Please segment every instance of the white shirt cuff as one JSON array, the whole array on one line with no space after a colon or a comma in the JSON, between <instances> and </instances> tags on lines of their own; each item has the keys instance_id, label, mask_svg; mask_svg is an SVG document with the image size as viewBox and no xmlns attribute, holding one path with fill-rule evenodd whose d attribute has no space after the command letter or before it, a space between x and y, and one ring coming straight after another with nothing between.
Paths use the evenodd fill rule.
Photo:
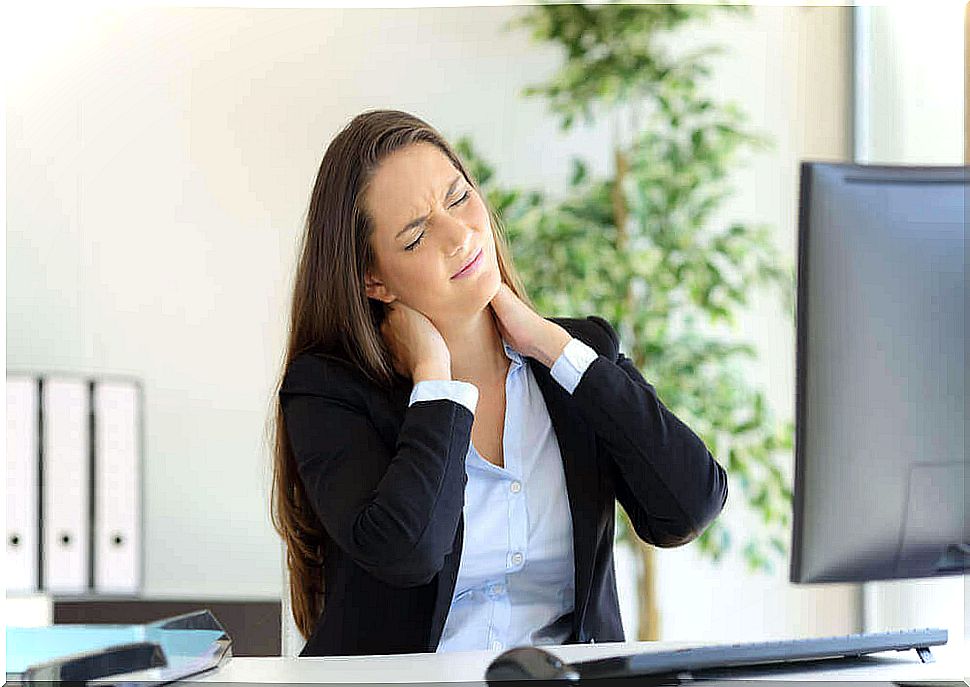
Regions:
<instances>
[{"instance_id":1,"label":"white shirt cuff","mask_svg":"<svg viewBox=\"0 0 970 687\"><path fill-rule=\"evenodd\" d=\"M573 337L567 344L562 353L550 369L551 376L571 394L578 385L583 375L589 366L598 356L597 352L579 339Z\"/></svg>"},{"instance_id":2,"label":"white shirt cuff","mask_svg":"<svg viewBox=\"0 0 970 687\"><path fill-rule=\"evenodd\" d=\"M474 415L479 395L479 390L473 383L457 380L422 380L415 384L410 395L409 406L419 401L449 399L466 406Z\"/></svg>"}]
</instances>

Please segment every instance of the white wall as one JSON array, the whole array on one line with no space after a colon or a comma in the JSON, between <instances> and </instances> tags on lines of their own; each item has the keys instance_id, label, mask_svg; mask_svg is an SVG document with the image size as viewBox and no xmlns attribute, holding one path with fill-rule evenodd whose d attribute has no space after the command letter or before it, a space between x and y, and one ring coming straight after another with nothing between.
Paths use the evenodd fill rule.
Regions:
<instances>
[{"instance_id":1,"label":"white wall","mask_svg":"<svg viewBox=\"0 0 970 687\"><path fill-rule=\"evenodd\" d=\"M171 9L115 13L93 20L74 17L24 43L26 55L8 94L7 368L132 373L145 379L147 411L145 592L150 596L278 596L281 576L278 540L268 521L269 454L262 435L281 355L295 251L313 178L327 142L353 114L370 107L398 107L426 117L450 138L469 133L505 183L559 192L569 175L568 157L582 154L597 174L610 172L609 124L562 134L541 100L520 98L521 88L545 80L561 63L558 49L533 45L525 31L503 33L500 27L523 7L392 10ZM717 42L733 47L712 84L716 97L739 101L756 126L776 139L776 150L744 160L733 179L737 192L722 217L770 222L780 245L793 260L798 160L807 157L848 159L847 14L843 8L758 7L751 22L732 19L684 31L684 46ZM659 571L664 638L743 638L858 630L858 592L853 586L793 589L778 575L749 577L734 558L715 568L687 548L661 552ZM794 352L790 324L773 300L765 296L744 316L741 335L756 339L764 358L751 375L765 389L776 415L792 416ZM735 497L723 517L743 528L744 516ZM48 18L38 14L35 29L47 27Z\"/></svg>"},{"instance_id":2,"label":"white wall","mask_svg":"<svg viewBox=\"0 0 970 687\"><path fill-rule=\"evenodd\" d=\"M964 88L964 1L942 0L934 3L898 3L888 6L867 5L856 9L858 36L856 51L858 68L857 93L858 104L856 121L857 137L855 156L859 163L932 165L964 164L963 156L965 95Z\"/></svg>"},{"instance_id":3,"label":"white wall","mask_svg":"<svg viewBox=\"0 0 970 687\"><path fill-rule=\"evenodd\" d=\"M949 0L944 2L857 7L858 25L857 62L859 67L857 124L856 161L868 164L945 165L968 164L964 158L965 76L965 3ZM970 577L965 575L931 579L876 582L865 584L864 605L865 631L875 631L930 627L948 628L951 643L970 636Z\"/></svg>"}]
</instances>

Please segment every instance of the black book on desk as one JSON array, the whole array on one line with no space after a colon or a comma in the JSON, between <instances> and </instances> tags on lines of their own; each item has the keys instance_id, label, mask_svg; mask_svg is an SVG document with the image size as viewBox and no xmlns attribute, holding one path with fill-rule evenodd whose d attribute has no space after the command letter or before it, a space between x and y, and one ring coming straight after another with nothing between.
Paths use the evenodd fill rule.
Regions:
<instances>
[{"instance_id":1,"label":"black book on desk","mask_svg":"<svg viewBox=\"0 0 970 687\"><path fill-rule=\"evenodd\" d=\"M894 650L899 651L915 649L923 662L932 661L929 646L946 644L948 637L947 629L930 629L854 634L845 636L717 645L651 652L568 663L562 661L549 652L537 647L519 647L511 649L497 656L488 667L485 677L489 684L527 680L580 682L593 680L644 677L638 684L676 684L682 679L703 678L703 671L768 664L790 664L832 658L853 658L866 654Z\"/></svg>"}]
</instances>

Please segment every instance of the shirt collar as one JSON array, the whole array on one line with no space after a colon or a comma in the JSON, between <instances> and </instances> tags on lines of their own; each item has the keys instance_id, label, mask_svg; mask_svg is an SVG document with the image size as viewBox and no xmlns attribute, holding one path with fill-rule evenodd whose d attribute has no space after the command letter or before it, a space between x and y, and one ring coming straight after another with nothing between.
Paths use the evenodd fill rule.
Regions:
<instances>
[{"instance_id":1,"label":"shirt collar","mask_svg":"<svg viewBox=\"0 0 970 687\"><path fill-rule=\"evenodd\" d=\"M512 370L524 365L524 357L517 351L502 337L503 347L506 355L513 363Z\"/></svg>"}]
</instances>

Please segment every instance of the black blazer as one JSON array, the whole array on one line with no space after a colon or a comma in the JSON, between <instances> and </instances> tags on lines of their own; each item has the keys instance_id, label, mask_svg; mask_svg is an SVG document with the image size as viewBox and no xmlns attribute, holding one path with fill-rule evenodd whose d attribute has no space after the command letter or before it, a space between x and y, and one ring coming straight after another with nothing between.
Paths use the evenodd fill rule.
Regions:
<instances>
[{"instance_id":1,"label":"black blazer","mask_svg":"<svg viewBox=\"0 0 970 687\"><path fill-rule=\"evenodd\" d=\"M409 407L410 379L387 392L367 380L351 364L336 356L308 351L294 358L286 372L280 393L285 425L304 485L319 520L333 541L324 551L324 609L300 655L311 656L435 652L452 599L462 550L465 465L474 417L467 407L450 399L420 401ZM613 559L615 498L621 503L641 540L662 548L690 543L721 512L728 494L727 475L696 434L669 411L629 359L618 353L618 336L606 319L549 318L598 352L571 396L538 360L526 358L543 394L561 452L574 531L575 593L572 632L566 643L625 640L618 605Z\"/></svg>"}]
</instances>

